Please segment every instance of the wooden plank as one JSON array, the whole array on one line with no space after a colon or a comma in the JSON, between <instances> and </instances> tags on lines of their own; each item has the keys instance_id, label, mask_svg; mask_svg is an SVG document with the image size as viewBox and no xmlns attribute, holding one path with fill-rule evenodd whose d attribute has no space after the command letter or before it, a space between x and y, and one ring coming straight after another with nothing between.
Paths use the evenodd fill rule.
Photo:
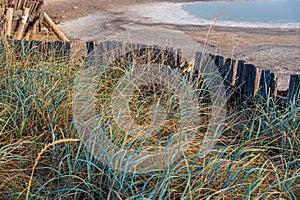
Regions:
<instances>
[{"instance_id":1,"label":"wooden plank","mask_svg":"<svg viewBox=\"0 0 300 200\"><path fill-rule=\"evenodd\" d=\"M151 48L147 48L146 52L147 56L146 54L147 58L147 63L151 63L152 59L152 52Z\"/></svg>"},{"instance_id":2,"label":"wooden plank","mask_svg":"<svg viewBox=\"0 0 300 200\"><path fill-rule=\"evenodd\" d=\"M166 49L161 49L158 61L159 63L160 64L167 65L167 53Z\"/></svg>"},{"instance_id":3,"label":"wooden plank","mask_svg":"<svg viewBox=\"0 0 300 200\"><path fill-rule=\"evenodd\" d=\"M87 56L85 60L86 60L87 65L84 66L87 68L91 66L95 66L99 63L96 62L95 55L96 57L95 52L95 48L98 48L100 49L102 45L102 43L99 44L98 47L96 45L95 41L90 41L86 42L86 48L87 52L86 54Z\"/></svg>"},{"instance_id":4,"label":"wooden plank","mask_svg":"<svg viewBox=\"0 0 300 200\"><path fill-rule=\"evenodd\" d=\"M177 52L176 60L176 64L174 64L178 67L182 64L184 60L183 57L183 53L182 49L178 49Z\"/></svg>"},{"instance_id":5,"label":"wooden plank","mask_svg":"<svg viewBox=\"0 0 300 200\"><path fill-rule=\"evenodd\" d=\"M22 10L21 4L22 2L22 0L17 0L16 4L14 5L16 6L15 9L18 10Z\"/></svg>"},{"instance_id":6,"label":"wooden plank","mask_svg":"<svg viewBox=\"0 0 300 200\"><path fill-rule=\"evenodd\" d=\"M31 13L35 13L38 9L40 5L40 2L33 2L31 5Z\"/></svg>"},{"instance_id":7,"label":"wooden plank","mask_svg":"<svg viewBox=\"0 0 300 200\"><path fill-rule=\"evenodd\" d=\"M219 71L221 75L224 80L224 84L227 88L231 85L232 85L233 72L232 68L233 70L233 65L235 62L236 61L230 58L226 58L228 59L223 59L223 64L220 66Z\"/></svg>"},{"instance_id":8,"label":"wooden plank","mask_svg":"<svg viewBox=\"0 0 300 200\"><path fill-rule=\"evenodd\" d=\"M101 65L102 63L105 67L109 65L110 63L111 65L111 56L110 51L109 53L111 47L110 42L111 41L104 41L103 44L103 50L104 51L100 52L100 56L101 54L103 55L103 59Z\"/></svg>"},{"instance_id":9,"label":"wooden plank","mask_svg":"<svg viewBox=\"0 0 300 200\"><path fill-rule=\"evenodd\" d=\"M273 96L276 100L277 97L278 91L278 81L277 74L273 73L274 79L274 87Z\"/></svg>"},{"instance_id":10,"label":"wooden plank","mask_svg":"<svg viewBox=\"0 0 300 200\"><path fill-rule=\"evenodd\" d=\"M38 44L36 43L39 43L35 40L30 40L29 43L29 47L30 51L34 52L33 53L37 52L38 48Z\"/></svg>"},{"instance_id":11,"label":"wooden plank","mask_svg":"<svg viewBox=\"0 0 300 200\"><path fill-rule=\"evenodd\" d=\"M176 52L178 51L171 47L167 49L167 65L173 68L176 68L176 63L177 57ZM189 68L191 68L192 68L194 64L193 61L189 61ZM192 69L188 69L190 70Z\"/></svg>"},{"instance_id":12,"label":"wooden plank","mask_svg":"<svg viewBox=\"0 0 300 200\"><path fill-rule=\"evenodd\" d=\"M24 38L25 40L29 40L35 37L37 26L39 22L39 16L34 23L31 24L30 27L28 27L27 31Z\"/></svg>"},{"instance_id":13,"label":"wooden plank","mask_svg":"<svg viewBox=\"0 0 300 200\"><path fill-rule=\"evenodd\" d=\"M255 82L254 92L253 96L257 96L259 91L260 84L260 80L261 70L257 68L256 70L257 70Z\"/></svg>"},{"instance_id":14,"label":"wooden plank","mask_svg":"<svg viewBox=\"0 0 300 200\"><path fill-rule=\"evenodd\" d=\"M300 97L300 75L291 75L290 77L290 81L288 94L288 98L291 99L296 98L294 99L299 99Z\"/></svg>"},{"instance_id":15,"label":"wooden plank","mask_svg":"<svg viewBox=\"0 0 300 200\"><path fill-rule=\"evenodd\" d=\"M87 55L91 54L94 50L95 46L95 42L93 41L88 41L90 42L86 42Z\"/></svg>"},{"instance_id":16,"label":"wooden plank","mask_svg":"<svg viewBox=\"0 0 300 200\"><path fill-rule=\"evenodd\" d=\"M262 70L260 78L260 81L258 94L265 99L266 99L270 96L274 96L274 92L276 89L276 81L275 77L276 77L274 73L270 73L272 72L269 70Z\"/></svg>"},{"instance_id":17,"label":"wooden plank","mask_svg":"<svg viewBox=\"0 0 300 200\"><path fill-rule=\"evenodd\" d=\"M23 37L25 26L27 22L29 14L29 8L25 8L23 11L22 18L20 23L17 28L17 30L15 35L15 39L19 40L23 38Z\"/></svg>"},{"instance_id":18,"label":"wooden plank","mask_svg":"<svg viewBox=\"0 0 300 200\"><path fill-rule=\"evenodd\" d=\"M239 84L241 84L241 89L242 95L248 99L252 98L254 96L255 92L255 85L258 74L257 69L254 65L250 64L243 64L238 75L239 77Z\"/></svg>"},{"instance_id":19,"label":"wooden plank","mask_svg":"<svg viewBox=\"0 0 300 200\"><path fill-rule=\"evenodd\" d=\"M224 77L226 73L226 71L224 75L224 71L221 69L221 65L222 67L223 65L225 61L224 62L224 57L217 55L215 55L214 58L215 64L219 71L220 74L221 72L221 76Z\"/></svg>"},{"instance_id":20,"label":"wooden plank","mask_svg":"<svg viewBox=\"0 0 300 200\"><path fill-rule=\"evenodd\" d=\"M6 13L6 18L5 31L5 35L7 36L11 36L12 34L12 25L13 17L14 9L12 8L7 8Z\"/></svg>"},{"instance_id":21,"label":"wooden plank","mask_svg":"<svg viewBox=\"0 0 300 200\"><path fill-rule=\"evenodd\" d=\"M35 9L36 4L39 4L36 2L31 3L33 2L31 2L28 6L30 9L30 14L33 14Z\"/></svg>"},{"instance_id":22,"label":"wooden plank","mask_svg":"<svg viewBox=\"0 0 300 200\"><path fill-rule=\"evenodd\" d=\"M214 72L211 71L211 67L212 61L214 65L215 63L213 55L209 54L204 54L201 52L196 52L196 54L194 58L194 68L192 72L192 73L189 74L189 79L194 81L197 83L196 86L197 88L201 88L202 87L204 82L202 81L210 77ZM220 68L222 68L221 66Z\"/></svg>"},{"instance_id":23,"label":"wooden plank","mask_svg":"<svg viewBox=\"0 0 300 200\"><path fill-rule=\"evenodd\" d=\"M45 11L44 14L44 21L50 28L51 26L51 28L57 36L58 38L65 42L69 42L68 38L63 34L51 19Z\"/></svg>"},{"instance_id":24,"label":"wooden plank","mask_svg":"<svg viewBox=\"0 0 300 200\"><path fill-rule=\"evenodd\" d=\"M237 74L238 68L239 66L239 68L243 66L238 65L241 63L237 60L235 60L233 65L232 66L232 73L231 86L235 86L236 84Z\"/></svg>"},{"instance_id":25,"label":"wooden plank","mask_svg":"<svg viewBox=\"0 0 300 200\"><path fill-rule=\"evenodd\" d=\"M112 47L111 52L112 56L114 60L119 57L118 54L118 47L119 49L118 42L116 41L112 41L111 46L112 46L111 49Z\"/></svg>"},{"instance_id":26,"label":"wooden plank","mask_svg":"<svg viewBox=\"0 0 300 200\"><path fill-rule=\"evenodd\" d=\"M244 70L244 62L240 60L235 60L233 64L232 65L232 73L231 86L234 87L238 88L242 86L243 85L245 81L243 76Z\"/></svg>"},{"instance_id":27,"label":"wooden plank","mask_svg":"<svg viewBox=\"0 0 300 200\"><path fill-rule=\"evenodd\" d=\"M116 42L117 49L115 51L115 57L118 58L123 55L123 42L117 41Z\"/></svg>"},{"instance_id":28,"label":"wooden plank","mask_svg":"<svg viewBox=\"0 0 300 200\"><path fill-rule=\"evenodd\" d=\"M24 8L30 8L26 5L28 4L28 0L22 0L21 6L22 10Z\"/></svg>"}]
</instances>

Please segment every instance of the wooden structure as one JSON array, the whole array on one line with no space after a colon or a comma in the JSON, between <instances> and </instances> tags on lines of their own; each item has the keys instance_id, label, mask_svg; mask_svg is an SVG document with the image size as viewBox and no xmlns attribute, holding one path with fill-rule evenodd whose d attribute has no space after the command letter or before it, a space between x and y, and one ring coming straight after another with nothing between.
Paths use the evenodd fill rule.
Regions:
<instances>
[{"instance_id":1,"label":"wooden structure","mask_svg":"<svg viewBox=\"0 0 300 200\"><path fill-rule=\"evenodd\" d=\"M229 94L231 94L231 99L228 101L252 101L252 98L259 96L265 99L272 97L275 99L291 99L300 100L300 75L290 75L290 80L287 80L290 84L287 91L278 91L278 80L276 74L269 70L262 70L253 65L241 60L237 60L230 58L225 58L219 55L205 54L203 58L210 58L218 68L219 72L223 79L223 83L226 87ZM112 41L99 42L101 43L93 42L87 42L86 50L88 55L96 57L98 59L104 55L107 57L103 60L113 60L114 58L122 55L122 50L129 51L125 49L138 49L143 52L147 48L151 50L154 57L158 54L164 57L167 63L163 63L175 68L182 68L182 66L188 67L188 71L194 68L198 69L201 62L202 56L201 52L196 53L194 62L192 68L189 61L185 61L182 57L182 50L170 48L166 49L160 49L160 47L138 44L125 44L121 42ZM160 54L156 52L161 51Z\"/></svg>"},{"instance_id":2,"label":"wooden structure","mask_svg":"<svg viewBox=\"0 0 300 200\"><path fill-rule=\"evenodd\" d=\"M51 19L44 10L44 0L8 0L5 6L4 19L4 32L7 37L19 40L24 39L28 40L33 39L39 34L41 34L43 28L46 28L49 32L53 32L57 37L57 39L64 41L64 42L69 41L67 37L63 34Z\"/></svg>"},{"instance_id":3,"label":"wooden structure","mask_svg":"<svg viewBox=\"0 0 300 200\"><path fill-rule=\"evenodd\" d=\"M291 99L295 98L296 99L300 99L300 75L291 75L289 87L288 93L288 97Z\"/></svg>"},{"instance_id":4,"label":"wooden structure","mask_svg":"<svg viewBox=\"0 0 300 200\"><path fill-rule=\"evenodd\" d=\"M71 46L70 42L57 41L51 42L47 41L29 40L10 40L4 39L6 40L0 41L0 49L10 48L9 49L10 53L16 56L16 58L23 55L30 56L30 60L34 60L33 57L35 57L39 59L40 60L42 56L44 58L42 59L55 60L62 60L60 59L70 60L71 56Z\"/></svg>"},{"instance_id":5,"label":"wooden structure","mask_svg":"<svg viewBox=\"0 0 300 200\"><path fill-rule=\"evenodd\" d=\"M205 56L213 60L218 68L219 72L223 79L223 83L232 97L229 101L241 100L244 101L251 101L253 97L258 96L266 99L270 96L276 98L287 100L287 99L299 101L300 99L300 75L290 75L289 88L287 91L278 91L278 81L275 74L268 70L261 70L255 66L244 62L245 61L231 59L216 55L206 54ZM188 71L193 68L197 68L200 63L202 56L201 52L196 53L194 62L192 67L185 65L190 62L184 60L182 56L182 50L171 48L162 49L157 46L152 46L141 44L132 44L114 41L94 42L86 42L82 50L85 51L84 56L88 56L92 58L87 65L98 65L98 61L93 64L93 59L105 62L105 60L113 60L130 52L134 54L141 54L141 52L149 51L148 53L155 57L161 57L160 60L164 60L164 64L169 65L174 68L180 68L184 71ZM10 46L14 47L15 51L26 51L43 53L47 57L56 59L67 58L71 60L78 49L71 44L73 43L60 41L53 42L30 40L32 41L20 40L13 40ZM188 67L188 70L181 68L183 67ZM0 49L3 44L0 41Z\"/></svg>"},{"instance_id":6,"label":"wooden structure","mask_svg":"<svg viewBox=\"0 0 300 200\"><path fill-rule=\"evenodd\" d=\"M243 102L244 100L251 101L253 97L259 96L265 99L271 97L274 99L291 99L300 100L300 75L290 74L289 80L285 80L289 83L289 88L283 91L278 89L279 84L276 73L275 73L268 69L261 69L251 64L245 63L245 61L240 60L236 60L229 58L225 58L220 56L210 55L214 60L219 69L220 74L224 79L224 83L230 92L234 94L233 97L235 99L238 94Z\"/></svg>"}]
</instances>

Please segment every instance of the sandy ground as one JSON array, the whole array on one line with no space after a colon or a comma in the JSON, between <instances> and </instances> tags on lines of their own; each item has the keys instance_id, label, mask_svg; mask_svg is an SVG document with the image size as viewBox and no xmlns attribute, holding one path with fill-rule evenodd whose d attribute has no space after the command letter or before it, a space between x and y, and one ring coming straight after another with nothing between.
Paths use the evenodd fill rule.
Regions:
<instances>
[{"instance_id":1,"label":"sandy ground","mask_svg":"<svg viewBox=\"0 0 300 200\"><path fill-rule=\"evenodd\" d=\"M200 45L204 43L207 35L208 25L195 25L198 23L183 23L186 22L193 22L194 18L183 11L179 2L190 2L193 0L166 0L162 1L156 0L85 0L46 0L46 9L49 14L58 24L61 29L68 37L83 40L97 40L109 37L123 31L138 29L148 29L157 30L154 36L161 30L162 34L167 35L166 30L178 34L188 35L200 42ZM279 86L280 90L285 90L288 86L289 74L300 74L300 28L265 28L259 27L255 28L227 27L216 26L210 34L208 42L210 51L228 57L233 57L238 59L242 59L261 68L270 69L277 74L279 81Z\"/></svg>"},{"instance_id":2,"label":"sandy ground","mask_svg":"<svg viewBox=\"0 0 300 200\"><path fill-rule=\"evenodd\" d=\"M155 2L194 2L200 0L45 0L46 10L51 16L61 20L73 19L89 15L89 14L104 11L109 11L117 9L124 6ZM202 0L205 1L207 0Z\"/></svg>"}]
</instances>

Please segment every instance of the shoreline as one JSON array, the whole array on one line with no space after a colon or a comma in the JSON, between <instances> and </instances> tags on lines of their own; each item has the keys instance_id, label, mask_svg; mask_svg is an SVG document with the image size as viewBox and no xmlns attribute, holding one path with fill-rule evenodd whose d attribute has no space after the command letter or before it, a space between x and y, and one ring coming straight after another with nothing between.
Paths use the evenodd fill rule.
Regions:
<instances>
[{"instance_id":1,"label":"shoreline","mask_svg":"<svg viewBox=\"0 0 300 200\"><path fill-rule=\"evenodd\" d=\"M178 3L161 2L159 3L155 3L139 4L128 7L128 13L133 18L144 18L143 20L144 22L155 23L175 24L182 25L208 26L213 23L213 20L202 19L194 15L189 13L183 6L190 3L194 3L196 2ZM216 20L215 26L225 27L240 28L260 28L283 29L300 29L300 23L296 23L291 22L285 23L275 23L253 22L238 21L224 20ZM180 18L177 17L180 16Z\"/></svg>"},{"instance_id":2,"label":"shoreline","mask_svg":"<svg viewBox=\"0 0 300 200\"><path fill-rule=\"evenodd\" d=\"M239 21L229 20L217 19L216 22L216 26L226 27L239 28L261 28L282 29L300 29L300 21L298 22L264 22L256 21L258 22L251 21L247 21L237 20ZM188 13L189 13L184 7L185 5L192 4L200 4L211 3L216 2L214 3L221 2L227 2L223 0L217 0L215 1L211 1L203 2L205 1L194 2L190 2L182 3L182 9ZM235 2L268 2L279 1L277 0L230 0L232 1L228 1L228 3ZM203 19L198 16L191 14L189 14L195 16L195 18L197 18L199 23L197 24L202 25L209 25L211 24L213 20ZM198 24L201 23L202 22L203 24Z\"/></svg>"}]
</instances>

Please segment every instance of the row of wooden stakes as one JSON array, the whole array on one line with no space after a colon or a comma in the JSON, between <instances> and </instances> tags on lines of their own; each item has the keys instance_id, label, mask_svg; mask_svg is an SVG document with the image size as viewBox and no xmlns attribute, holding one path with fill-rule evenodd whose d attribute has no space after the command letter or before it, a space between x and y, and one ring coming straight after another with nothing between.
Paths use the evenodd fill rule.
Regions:
<instances>
[{"instance_id":1,"label":"row of wooden stakes","mask_svg":"<svg viewBox=\"0 0 300 200\"><path fill-rule=\"evenodd\" d=\"M233 98L237 98L245 100L250 100L256 96L260 96L264 98L271 96L275 98L300 100L300 75L290 75L289 88L287 91L281 91L277 89L278 85L276 75L269 70L262 70L251 64L248 64L243 61L229 58L225 58L217 55L206 54L203 56L211 58L217 67L218 65L218 70L224 81L223 83L229 91L229 93L234 92ZM176 68L181 68L188 67L191 63L183 58L182 54L182 50L171 48L161 48L157 46L151 46L147 45L126 43L115 41L105 41L103 42L88 42L84 43L81 50L85 53L84 57L88 58L88 65L103 63L122 57L135 54L136 55L141 55L146 52L158 61ZM10 42L16 51L26 51L32 54L36 52L43 53L45 57L56 58L66 58L72 61L78 51L78 47L74 43L58 41L54 42L36 41L15 40ZM195 54L195 58L192 63L192 68L198 68L201 63L201 61L203 54L199 52ZM0 47L4 44L0 43Z\"/></svg>"},{"instance_id":2,"label":"row of wooden stakes","mask_svg":"<svg viewBox=\"0 0 300 200\"><path fill-rule=\"evenodd\" d=\"M168 65L175 67L184 68L183 71L189 71L189 69L198 69L203 64L203 60L208 59L214 62L218 69L218 73L222 76L223 83L228 90L228 94L233 94L231 100L247 100L251 101L252 98L256 96L260 96L266 99L269 96L275 99L300 99L300 75L296 74L290 75L289 86L288 90L282 91L278 89L278 80L276 74L269 70L260 69L253 65L245 62L245 61L233 59L207 53L197 52L192 61L185 60L182 55L183 53L181 49L167 48L160 48L162 47L140 44L124 44L123 42L113 41L96 42L92 41L87 43L87 54L98 59L102 59L100 55L108 55L104 57L102 63L106 60L113 60L119 56L126 55L127 52L132 51L139 55L147 49L151 51L149 54Z\"/></svg>"}]
</instances>

